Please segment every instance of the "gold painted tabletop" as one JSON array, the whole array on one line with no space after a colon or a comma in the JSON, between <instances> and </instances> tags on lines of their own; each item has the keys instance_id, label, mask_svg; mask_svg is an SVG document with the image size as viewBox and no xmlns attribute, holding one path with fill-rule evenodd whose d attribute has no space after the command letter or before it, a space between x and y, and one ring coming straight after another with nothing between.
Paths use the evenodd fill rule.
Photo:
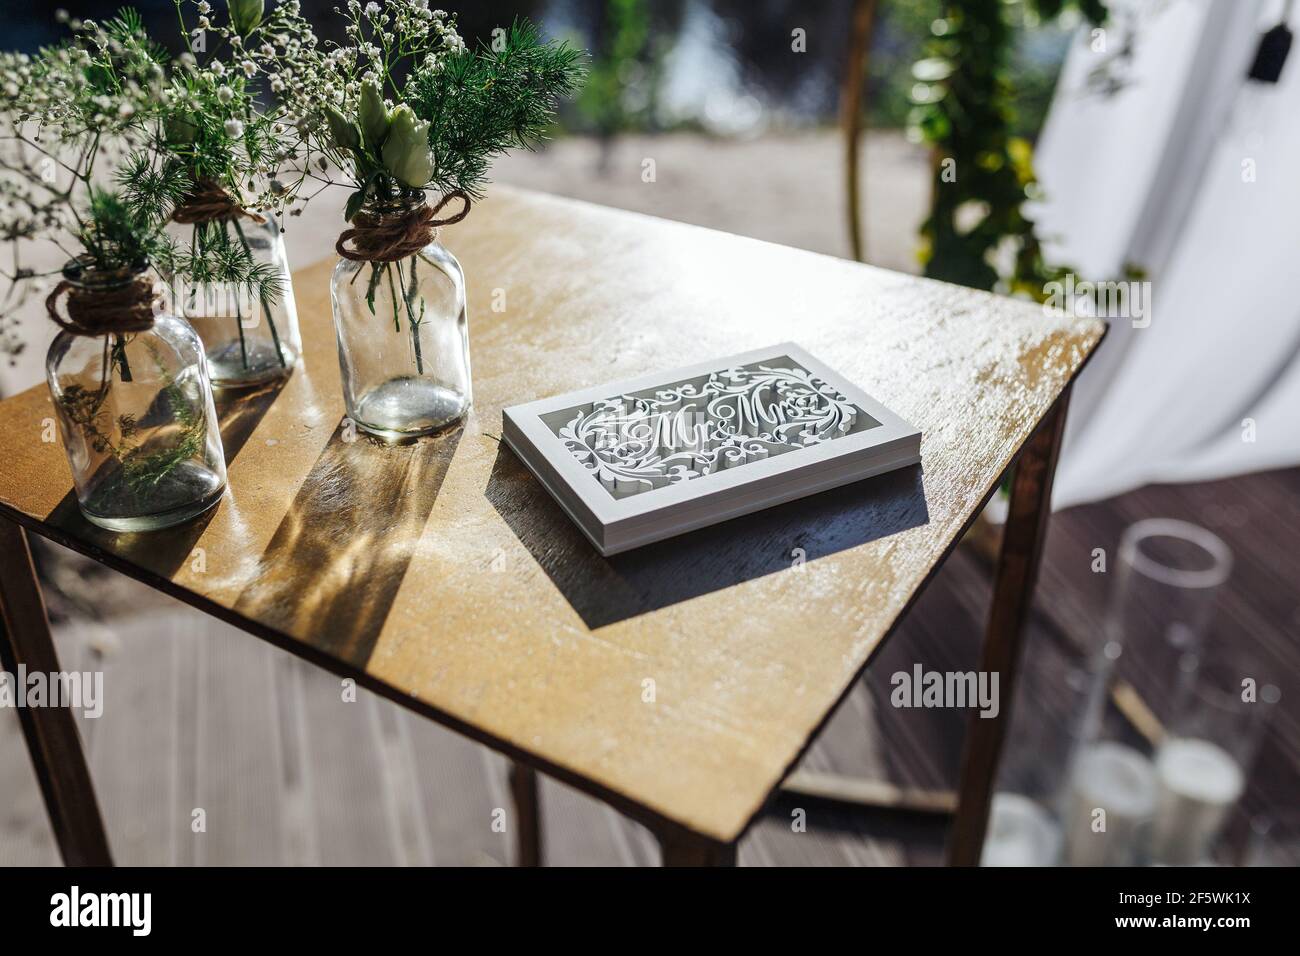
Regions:
<instances>
[{"instance_id":1,"label":"gold painted tabletop","mask_svg":"<svg viewBox=\"0 0 1300 956\"><path fill-rule=\"evenodd\" d=\"M330 261L300 270L294 279L306 361L281 389L219 396L230 489L218 508L190 526L150 534L113 535L90 526L78 513L62 448L41 438L53 408L43 385L0 403L0 511L28 526L611 801L646 822L730 841L742 832L975 512L1005 467L1102 337L1101 322L1048 317L1036 306L784 247L547 196L502 189L443 234L467 276L475 405L463 430L405 446L382 446L345 430L329 298ZM580 388L793 340L923 430L923 464L608 559L601 558L499 439L502 407Z\"/></svg>"}]
</instances>

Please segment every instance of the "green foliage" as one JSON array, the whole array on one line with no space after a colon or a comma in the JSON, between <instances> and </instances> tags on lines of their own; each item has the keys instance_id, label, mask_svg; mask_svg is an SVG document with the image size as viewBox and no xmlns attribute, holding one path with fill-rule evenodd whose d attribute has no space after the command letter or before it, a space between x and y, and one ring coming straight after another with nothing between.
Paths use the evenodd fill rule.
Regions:
<instances>
[{"instance_id":1,"label":"green foliage","mask_svg":"<svg viewBox=\"0 0 1300 956\"><path fill-rule=\"evenodd\" d=\"M916 82L909 69L914 62L925 57L932 37L931 26L943 13L943 0L879 0L872 48L868 57L870 126L879 129L906 128L913 108L912 91ZM1010 0L1006 10L1009 28L1007 68L1015 79L1008 92L1012 135L1033 139L1041 128L1055 88L1060 63L1041 60L1035 48L1041 52L1041 45L1028 43L1031 34L1052 30L1062 48L1069 41L1065 28L1041 20L1033 5L1025 0Z\"/></svg>"},{"instance_id":2,"label":"green foliage","mask_svg":"<svg viewBox=\"0 0 1300 956\"><path fill-rule=\"evenodd\" d=\"M252 258L250 246L237 219L223 219L194 224L189 242L171 244L167 257L159 263L165 271L184 276L196 286L221 285L233 288L250 288L263 303L276 302L283 293L283 276L276 266L268 262L257 262Z\"/></svg>"},{"instance_id":3,"label":"green foliage","mask_svg":"<svg viewBox=\"0 0 1300 956\"><path fill-rule=\"evenodd\" d=\"M498 50L486 44L476 51L466 50L448 57L439 71L417 71L408 85L407 97L417 116L429 123L428 137L434 160L431 185L445 192L457 188L475 198L482 196L492 158L513 148L533 149L544 139L558 101L574 94L583 79L582 52L562 43L542 42L534 25L517 20L506 32Z\"/></svg>"},{"instance_id":4,"label":"green foliage","mask_svg":"<svg viewBox=\"0 0 1300 956\"><path fill-rule=\"evenodd\" d=\"M278 11L240 38L231 27L212 27L228 56L211 56L201 65L189 52L172 61L162 46L147 35L139 12L127 7L106 22L73 21L71 38L32 57L0 53L0 145L0 165L14 175L3 189L13 201L0 212L0 237L18 240L49 238L89 268L111 271L149 261L192 280L204 275L222 282L261 277L245 244L215 241L207 247L178 250L162 233L174 209L201 180L217 183L244 206L281 208L291 193L269 181L280 163L297 148L278 114L258 108L259 77L276 52L275 44L301 42L301 23ZM115 164L115 188L104 188L97 163L106 154ZM187 42L190 34L183 13L190 0L175 0L179 26ZM251 200L242 197L255 179L265 185ZM5 276L15 283L31 274L17 267ZM278 283L269 282L261 292L278 295ZM81 248L66 248L63 238L71 237Z\"/></svg>"},{"instance_id":5,"label":"green foliage","mask_svg":"<svg viewBox=\"0 0 1300 956\"><path fill-rule=\"evenodd\" d=\"M430 9L422 0L392 0L383 6L350 0L340 12L347 18L346 43L297 50L292 58L283 58L274 75L292 77L286 98L290 109L301 117L312 148L311 165L326 170L332 165L350 173L355 188L345 207L350 220L369 200L393 201L425 189L460 190L475 198L482 196L491 159L510 148L533 148L547 132L558 100L575 92L583 76L582 53L559 43L543 42L535 28L524 21L494 32L492 41L471 52L455 30L455 17Z\"/></svg>"},{"instance_id":6,"label":"green foliage","mask_svg":"<svg viewBox=\"0 0 1300 956\"><path fill-rule=\"evenodd\" d=\"M84 250L84 258L90 268L98 271L113 272L156 261L168 248L160 229L171 208L170 201L162 206L144 206L132 201L123 193L90 185L88 213L78 233L78 239Z\"/></svg>"},{"instance_id":7,"label":"green foliage","mask_svg":"<svg viewBox=\"0 0 1300 956\"><path fill-rule=\"evenodd\" d=\"M139 77L159 78L161 66L168 61L168 55L164 47L150 38L146 33L141 15L134 8L122 8L117 15L103 24L102 33L106 43L91 51L91 60L85 69L88 91L91 95L111 96L121 92L125 84Z\"/></svg>"},{"instance_id":8,"label":"green foliage","mask_svg":"<svg viewBox=\"0 0 1300 956\"><path fill-rule=\"evenodd\" d=\"M650 126L653 118L653 96L647 97L641 107L629 106L627 77L646 59L650 49L650 12L647 0L606 0L606 16L608 40L599 56L592 60L586 84L578 101L578 109L602 137L608 137L636 128Z\"/></svg>"},{"instance_id":9,"label":"green foliage","mask_svg":"<svg viewBox=\"0 0 1300 956\"><path fill-rule=\"evenodd\" d=\"M195 183L216 182L243 207L280 214L296 195L276 178L280 170L300 155L301 141L295 126L281 106L263 106L262 100L285 84L272 70L282 64L286 50L316 43L309 25L292 10L297 5L281 4L263 20L261 2L230 5L228 23L213 23L205 13L191 22L186 12L203 11L207 5L187 0L174 0L181 40L188 48L195 22L208 36L208 52L183 53L167 71L167 83L151 113L162 133L158 146L181 162Z\"/></svg>"},{"instance_id":10,"label":"green foliage","mask_svg":"<svg viewBox=\"0 0 1300 956\"><path fill-rule=\"evenodd\" d=\"M922 227L925 275L973 287L1044 298L1043 285L1061 273L1046 263L1032 223L1022 209L1034 185L1031 144L1012 134L1011 83L1007 68L1011 34L1006 0L946 0L932 26L925 58L914 64L914 127L934 151L933 202L930 215ZM1040 14L1058 14L1063 3L1043 0L1036 5ZM1083 6L1094 12L1098 4L1081 0Z\"/></svg>"}]
</instances>

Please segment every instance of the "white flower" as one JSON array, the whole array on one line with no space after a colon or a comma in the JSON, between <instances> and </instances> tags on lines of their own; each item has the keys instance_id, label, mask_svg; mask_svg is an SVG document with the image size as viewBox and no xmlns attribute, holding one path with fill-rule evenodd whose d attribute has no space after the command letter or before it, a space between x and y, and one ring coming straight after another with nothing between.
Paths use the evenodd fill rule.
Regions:
<instances>
[{"instance_id":1,"label":"white flower","mask_svg":"<svg viewBox=\"0 0 1300 956\"><path fill-rule=\"evenodd\" d=\"M198 14L205 15L211 12L211 7L207 0L202 0L197 4Z\"/></svg>"},{"instance_id":2,"label":"white flower","mask_svg":"<svg viewBox=\"0 0 1300 956\"><path fill-rule=\"evenodd\" d=\"M219 60L215 60L211 65L212 72L217 76L223 76L225 72L224 64Z\"/></svg>"},{"instance_id":3,"label":"white flower","mask_svg":"<svg viewBox=\"0 0 1300 956\"><path fill-rule=\"evenodd\" d=\"M246 76L251 78L257 73L257 67L251 60L246 60L241 63L241 68Z\"/></svg>"},{"instance_id":4,"label":"white flower","mask_svg":"<svg viewBox=\"0 0 1300 956\"><path fill-rule=\"evenodd\" d=\"M228 120L224 123L224 132L233 139L239 139L243 137L244 133L244 125L240 120L232 118Z\"/></svg>"},{"instance_id":5,"label":"white flower","mask_svg":"<svg viewBox=\"0 0 1300 956\"><path fill-rule=\"evenodd\" d=\"M223 85L217 89L217 98L222 104L226 104L230 103L234 96L233 90L228 85Z\"/></svg>"}]
</instances>

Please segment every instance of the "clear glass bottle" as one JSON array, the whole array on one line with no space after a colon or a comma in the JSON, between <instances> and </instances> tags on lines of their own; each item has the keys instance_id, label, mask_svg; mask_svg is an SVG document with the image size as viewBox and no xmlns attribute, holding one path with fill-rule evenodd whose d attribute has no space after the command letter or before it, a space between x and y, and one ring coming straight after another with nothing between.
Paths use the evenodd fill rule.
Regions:
<instances>
[{"instance_id":1,"label":"clear glass bottle","mask_svg":"<svg viewBox=\"0 0 1300 956\"><path fill-rule=\"evenodd\" d=\"M276 220L268 214L263 222L241 215L198 223L171 223L167 228L168 235L198 253L229 247L246 250L254 264L270 266L279 277L279 295L263 298L253 286L219 283L181 282L172 289L179 310L199 334L206 351L212 385L219 387L236 387L261 384L290 375L302 352L295 302L283 237Z\"/></svg>"},{"instance_id":2,"label":"clear glass bottle","mask_svg":"<svg viewBox=\"0 0 1300 956\"><path fill-rule=\"evenodd\" d=\"M342 257L332 275L331 291L346 412L358 428L389 440L432 434L461 421L471 405L472 397L464 280L460 264L436 239L411 256L391 262L357 261ZM389 218L406 215L423 201L423 197L365 209L380 225Z\"/></svg>"},{"instance_id":3,"label":"clear glass bottle","mask_svg":"<svg viewBox=\"0 0 1300 956\"><path fill-rule=\"evenodd\" d=\"M86 334L65 329L56 336L47 355L47 376L80 507L87 520L110 531L133 532L160 529L191 519L215 505L227 487L224 456L202 343L193 327L164 308L147 328L108 334ZM142 278L157 280L152 271L143 268L106 275L71 264L63 272L72 294L93 308L95 294L118 292Z\"/></svg>"}]
</instances>

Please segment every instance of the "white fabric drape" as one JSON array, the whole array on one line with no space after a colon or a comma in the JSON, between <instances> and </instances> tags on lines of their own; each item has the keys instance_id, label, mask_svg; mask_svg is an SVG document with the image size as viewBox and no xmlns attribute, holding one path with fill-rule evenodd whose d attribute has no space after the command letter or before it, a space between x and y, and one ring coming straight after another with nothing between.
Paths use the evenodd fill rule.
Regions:
<instances>
[{"instance_id":1,"label":"white fabric drape","mask_svg":"<svg viewBox=\"0 0 1300 956\"><path fill-rule=\"evenodd\" d=\"M1300 463L1300 302L1290 292L1291 275L1300 273L1300 178L1293 169L1300 152L1300 44L1293 50L1277 86L1246 80L1261 34L1282 16L1283 3L1260 0L1133 0L1118 4L1106 43L1111 52L1132 27L1132 57L1114 72L1125 84L1110 96L1086 92L1087 78L1099 60L1086 31L1068 58L1039 146L1036 165L1046 196L1035 213L1054 260L1077 268L1081 279L1118 279L1128 263L1144 268L1151 283L1150 326L1137 329L1126 319L1113 320L1110 335L1076 387L1055 493L1057 507L1108 497L1150 482L1193 481Z\"/></svg>"}]
</instances>

